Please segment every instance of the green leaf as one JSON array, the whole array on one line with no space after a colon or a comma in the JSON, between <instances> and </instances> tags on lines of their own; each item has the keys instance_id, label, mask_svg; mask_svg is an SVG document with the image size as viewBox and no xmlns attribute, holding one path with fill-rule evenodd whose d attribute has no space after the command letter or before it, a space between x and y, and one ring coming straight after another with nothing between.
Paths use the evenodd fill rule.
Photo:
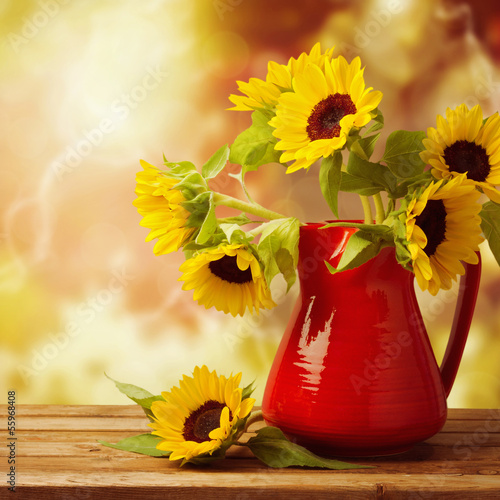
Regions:
<instances>
[{"instance_id":1,"label":"green leaf","mask_svg":"<svg viewBox=\"0 0 500 500\"><path fill-rule=\"evenodd\" d=\"M408 270L413 271L412 264L411 265L412 260L411 255L406 245L400 240L396 239L395 242L396 258L399 264L401 264L404 268Z\"/></svg>"},{"instance_id":2,"label":"green leaf","mask_svg":"<svg viewBox=\"0 0 500 500\"><path fill-rule=\"evenodd\" d=\"M365 196L371 196L378 193L383 190L382 186L374 184L370 179L366 179L354 176L346 172L341 172L341 176L340 191L356 193Z\"/></svg>"},{"instance_id":3,"label":"green leaf","mask_svg":"<svg viewBox=\"0 0 500 500\"><path fill-rule=\"evenodd\" d=\"M207 243L210 239L217 231L217 219L215 213L215 206L213 202L213 193L209 191L207 200L208 202L208 206L205 217L201 225L200 230L196 238L196 243L202 245Z\"/></svg>"},{"instance_id":4,"label":"green leaf","mask_svg":"<svg viewBox=\"0 0 500 500\"><path fill-rule=\"evenodd\" d=\"M239 134L230 148L229 161L243 166L243 176L248 171L257 170L260 165L274 162L278 162L282 152L273 149L278 140L272 134L274 128L268 124L269 120L273 117L273 113L267 110L259 110L252 112L252 125L240 134Z\"/></svg>"},{"instance_id":5,"label":"green leaf","mask_svg":"<svg viewBox=\"0 0 500 500\"><path fill-rule=\"evenodd\" d=\"M387 140L385 151L382 159L397 178L409 178L421 174L425 168L425 164L420 158L419 153L425 149L421 141L427 136L424 131L409 131L399 130L390 134Z\"/></svg>"},{"instance_id":6,"label":"green leaf","mask_svg":"<svg viewBox=\"0 0 500 500\"><path fill-rule=\"evenodd\" d=\"M256 457L270 467L277 468L295 466L321 468L332 469L336 470L366 468L373 468L369 466L348 463L336 460L319 457L301 446L289 441L279 429L274 427L264 427L258 431L257 435L248 440L247 445Z\"/></svg>"},{"instance_id":7,"label":"green leaf","mask_svg":"<svg viewBox=\"0 0 500 500\"><path fill-rule=\"evenodd\" d=\"M293 258L288 249L280 248L275 255L276 263L287 284L287 293L296 281L296 266L294 265Z\"/></svg>"},{"instance_id":8,"label":"green leaf","mask_svg":"<svg viewBox=\"0 0 500 500\"><path fill-rule=\"evenodd\" d=\"M242 394L241 399L243 400L248 398L251 396L255 389L254 385L255 381L252 381L251 383L242 389Z\"/></svg>"},{"instance_id":9,"label":"green leaf","mask_svg":"<svg viewBox=\"0 0 500 500\"><path fill-rule=\"evenodd\" d=\"M338 219L338 193L340 188L341 178L342 156L341 151L337 151L331 156L327 157L322 160L319 173L319 178L320 186L323 196L334 214Z\"/></svg>"},{"instance_id":10,"label":"green leaf","mask_svg":"<svg viewBox=\"0 0 500 500\"><path fill-rule=\"evenodd\" d=\"M417 189L427 185L433 177L429 169L420 174L413 177L408 178L404 180L398 184L395 190L388 192L390 198L397 199L404 198L408 193L414 189Z\"/></svg>"},{"instance_id":11,"label":"green leaf","mask_svg":"<svg viewBox=\"0 0 500 500\"><path fill-rule=\"evenodd\" d=\"M152 418L151 406L154 401L164 401L164 398L161 396L156 396L148 391L137 386L132 384L128 384L119 382L113 379L106 374L105 374L107 378L114 382L119 391L125 395L130 399L142 407L147 417L151 420Z\"/></svg>"},{"instance_id":12,"label":"green leaf","mask_svg":"<svg viewBox=\"0 0 500 500\"><path fill-rule=\"evenodd\" d=\"M156 445L163 440L162 438L151 434L152 433L148 433L122 439L117 444L112 444L105 441L97 441L102 445L116 449L137 453L154 457L167 457L172 453L167 451L157 450Z\"/></svg>"},{"instance_id":13,"label":"green leaf","mask_svg":"<svg viewBox=\"0 0 500 500\"><path fill-rule=\"evenodd\" d=\"M257 249L259 257L264 266L264 276L267 284L270 286L273 279L280 271L279 267L276 261L276 254L280 247L280 240L271 234L265 237L261 237Z\"/></svg>"},{"instance_id":14,"label":"green leaf","mask_svg":"<svg viewBox=\"0 0 500 500\"><path fill-rule=\"evenodd\" d=\"M386 226L382 226L386 228L381 232L378 230L371 232L360 230L353 234L349 239L335 272L340 272L358 267L367 262L377 255L383 247L393 244L393 237L392 230ZM333 268L329 266L331 272Z\"/></svg>"},{"instance_id":15,"label":"green leaf","mask_svg":"<svg viewBox=\"0 0 500 500\"><path fill-rule=\"evenodd\" d=\"M164 155L164 165L170 169L170 173L178 174L183 175L193 171L197 170L195 165L188 161L174 162L170 162L166 160Z\"/></svg>"},{"instance_id":16,"label":"green leaf","mask_svg":"<svg viewBox=\"0 0 500 500\"><path fill-rule=\"evenodd\" d=\"M374 123L366 130L365 134L369 134L376 131L381 129L384 125L384 119L383 115L379 109L377 108L375 111L376 113L372 120Z\"/></svg>"},{"instance_id":17,"label":"green leaf","mask_svg":"<svg viewBox=\"0 0 500 500\"><path fill-rule=\"evenodd\" d=\"M298 246L300 222L294 218L288 218L286 219L279 219L271 222L263 231L257 249L260 259L264 265L264 274L266 281L269 285L274 277L280 272L287 282L288 291L295 281L296 277L295 271L298 259Z\"/></svg>"},{"instance_id":18,"label":"green leaf","mask_svg":"<svg viewBox=\"0 0 500 500\"><path fill-rule=\"evenodd\" d=\"M379 191L383 189L389 192L393 192L396 188L397 180L393 173L385 166L384 166L379 163L370 162L361 158L356 155L350 155L348 161L346 170L351 175L371 182L374 186L378 186L382 187Z\"/></svg>"},{"instance_id":19,"label":"green leaf","mask_svg":"<svg viewBox=\"0 0 500 500\"><path fill-rule=\"evenodd\" d=\"M484 204L480 215L482 219L481 227L486 238L488 240L489 246L498 264L500 265L500 205L490 201Z\"/></svg>"},{"instance_id":20,"label":"green leaf","mask_svg":"<svg viewBox=\"0 0 500 500\"><path fill-rule=\"evenodd\" d=\"M132 384L122 383L115 380L105 374L108 379L114 382L119 391L125 395L133 401L143 407L149 409L153 401L164 400L162 396L156 396L148 391L137 386Z\"/></svg>"},{"instance_id":21,"label":"green leaf","mask_svg":"<svg viewBox=\"0 0 500 500\"><path fill-rule=\"evenodd\" d=\"M228 224L224 223L218 225L222 231L226 236L228 243L234 243L238 244L243 243L247 243L249 239L246 235L246 233L241 229L239 225L235 224Z\"/></svg>"},{"instance_id":22,"label":"green leaf","mask_svg":"<svg viewBox=\"0 0 500 500\"><path fill-rule=\"evenodd\" d=\"M207 185L205 180L199 172L195 171L188 174L179 181L173 188L181 191L185 199L189 200L197 196L201 192L206 192L207 188Z\"/></svg>"},{"instance_id":23,"label":"green leaf","mask_svg":"<svg viewBox=\"0 0 500 500\"><path fill-rule=\"evenodd\" d=\"M202 170L202 174L205 179L210 179L216 177L225 166L228 160L229 156L229 148L226 144L216 151L208 161L203 165Z\"/></svg>"},{"instance_id":24,"label":"green leaf","mask_svg":"<svg viewBox=\"0 0 500 500\"><path fill-rule=\"evenodd\" d=\"M368 161L373 153L375 145L380 136L380 133L362 138L354 142L351 146L351 151L353 152L361 158Z\"/></svg>"}]
</instances>

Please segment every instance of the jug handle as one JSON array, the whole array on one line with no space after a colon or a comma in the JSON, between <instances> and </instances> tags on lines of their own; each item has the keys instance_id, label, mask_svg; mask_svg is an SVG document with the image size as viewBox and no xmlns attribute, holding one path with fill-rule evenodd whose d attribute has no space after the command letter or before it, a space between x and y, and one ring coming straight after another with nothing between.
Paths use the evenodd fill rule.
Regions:
<instances>
[{"instance_id":1,"label":"jug handle","mask_svg":"<svg viewBox=\"0 0 500 500\"><path fill-rule=\"evenodd\" d=\"M459 292L451 332L443 359L440 368L442 380L447 398L451 391L459 366L467 339L474 312L480 280L481 270L481 257L479 252L476 252L478 259L478 264L471 264L463 263L465 270L465 274L460 278Z\"/></svg>"}]
</instances>

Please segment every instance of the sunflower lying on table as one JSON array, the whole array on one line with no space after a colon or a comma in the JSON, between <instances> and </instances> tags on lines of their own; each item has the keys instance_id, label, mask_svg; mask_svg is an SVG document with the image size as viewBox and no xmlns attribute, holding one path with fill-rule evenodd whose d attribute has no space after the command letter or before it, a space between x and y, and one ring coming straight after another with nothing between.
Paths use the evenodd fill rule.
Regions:
<instances>
[{"instance_id":1,"label":"sunflower lying on table","mask_svg":"<svg viewBox=\"0 0 500 500\"><path fill-rule=\"evenodd\" d=\"M383 247L394 246L397 260L406 269L414 273L419 287L435 296L440 289L450 289L457 276L465 274L464 263L477 264L479 247L485 236L496 259L500 263L500 129L499 112L484 119L480 105L469 110L465 103L437 118L436 128L429 127L426 132L397 130L388 135L382 156L375 162L372 157L385 122L379 107L383 93L366 86L359 56L348 63L342 56L334 57L334 48L322 53L318 43L308 52L284 64L269 62L266 79L251 78L248 82L237 82L241 95L230 95L235 111L252 111L252 126L240 133L231 146L222 145L200 169L189 161L166 162L163 170L141 160L143 171L138 173L135 205L143 218L140 224L150 229L147 240L158 240L153 249L156 256L183 249L186 260L180 267L184 290L193 290L194 301L235 316L275 307L269 284L280 273L290 289L296 279L300 220L267 209L252 200L245 186L245 174L271 163L282 164L287 173L318 168L319 186L333 214L338 218L338 192L358 193L364 210L364 223L336 222L328 224L358 228L348 241L335 272L354 269L376 256ZM235 389L241 377L219 378L205 367L195 370L193 379L185 377L178 388L159 397L117 382L119 388L142 405L153 420L154 433L145 438L148 444L154 443L156 457L167 451L171 457L193 462L222 457L229 446L236 443L251 421L249 389ZM268 428L244 444L267 463L271 462L263 442L287 451L277 455L295 457L290 464L301 465L285 437ZM246 201L214 191L209 184L229 163L242 166L238 174L229 174L240 181ZM219 217L219 205L236 210L233 216ZM286 466L286 460L272 466Z\"/></svg>"},{"instance_id":2,"label":"sunflower lying on table","mask_svg":"<svg viewBox=\"0 0 500 500\"><path fill-rule=\"evenodd\" d=\"M263 419L260 411L251 412L255 401L251 396L253 389L252 384L240 389L241 373L234 376L218 376L215 371L210 372L206 366L195 367L192 378L184 375L178 386L157 396L134 385L114 381L118 389L143 408L151 423L148 425L154 429L151 433L126 438L115 444L99 441L105 446L155 457L167 457L173 461L180 461L181 467L187 463L198 464L207 464L213 461L225 458L226 452L232 445L248 448L260 460L268 466L276 468L295 466L337 469L371 468L371 466L352 464L328 458L319 457L302 447L289 441L280 430L274 427L262 427L250 439L240 440L252 424Z\"/></svg>"}]
</instances>

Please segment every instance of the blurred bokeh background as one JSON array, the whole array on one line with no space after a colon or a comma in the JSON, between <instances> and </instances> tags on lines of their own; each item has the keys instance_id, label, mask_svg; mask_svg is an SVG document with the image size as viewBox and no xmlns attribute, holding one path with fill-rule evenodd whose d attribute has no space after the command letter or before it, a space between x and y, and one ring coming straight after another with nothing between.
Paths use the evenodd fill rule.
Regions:
<instances>
[{"instance_id":1,"label":"blurred bokeh background","mask_svg":"<svg viewBox=\"0 0 500 500\"><path fill-rule=\"evenodd\" d=\"M321 41L323 49L334 45L348 60L361 55L367 83L385 93L381 106L389 133L393 129L427 129L448 106L481 104L487 116L500 108L500 3L492 1L374 0L363 1L313 0L306 2L283 0L169 0L132 1L1 0L0 5L0 212L0 390L17 389L19 403L120 404L128 402L102 374L158 392L169 388L199 363L223 373L243 371L243 382L256 381L260 400L270 365L297 294L296 287L283 299L281 283L272 284L280 305L271 312L239 319L197 306L177 281L183 254L155 257L132 201L140 158L160 166L163 152L169 160L190 160L201 166L221 144L230 143L250 122L250 113L227 111L229 94L236 91L236 80L265 76L268 59L284 63ZM477 310L464 357L449 403L453 407L500 407L500 272L486 244L482 249L484 266ZM330 219L329 209L319 193L315 171L285 175L282 167L271 165L247 176L249 190L260 203L306 221ZM455 289L432 297L419 293L423 313L438 360L444 352L457 293ZM341 218L359 218L363 213L356 197L341 195ZM215 180L217 190L239 194L235 181L224 173Z\"/></svg>"}]
</instances>

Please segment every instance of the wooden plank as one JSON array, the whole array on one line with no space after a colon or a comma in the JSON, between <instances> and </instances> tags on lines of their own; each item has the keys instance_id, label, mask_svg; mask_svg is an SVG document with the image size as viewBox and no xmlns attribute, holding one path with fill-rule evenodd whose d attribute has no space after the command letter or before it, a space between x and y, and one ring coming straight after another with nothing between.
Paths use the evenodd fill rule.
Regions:
<instances>
[{"instance_id":1,"label":"wooden plank","mask_svg":"<svg viewBox=\"0 0 500 500\"><path fill-rule=\"evenodd\" d=\"M32 416L73 416L92 417L99 416L120 418L125 416L130 417L141 417L144 415L143 410L136 404L116 405L27 405L16 405L17 411ZM484 420L492 416L497 419L500 419L500 409L462 409L450 408L448 411L448 421L459 420ZM0 404L0 417L5 417L7 414L7 404Z\"/></svg>"},{"instance_id":2,"label":"wooden plank","mask_svg":"<svg viewBox=\"0 0 500 500\"><path fill-rule=\"evenodd\" d=\"M137 405L88 405L80 406L70 405L66 406L58 405L22 405L16 407L16 411L17 417L38 417L71 418L75 417L88 418L109 418L120 419L124 418L139 419L144 418L144 411ZM445 431L451 426L456 426L457 421L465 425L474 425L475 421L479 422L500 420L500 409L482 409L478 410L456 409L450 409L448 413L448 419L443 430ZM2 421L0 425L4 428L7 415L7 405L0 405L0 418Z\"/></svg>"},{"instance_id":3,"label":"wooden plank","mask_svg":"<svg viewBox=\"0 0 500 500\"><path fill-rule=\"evenodd\" d=\"M22 408L16 414L17 426L20 430L65 430L86 431L98 428L102 430L128 430L135 431L139 429L143 430L148 421L141 408L136 405L119 407L107 406L80 407L81 409L72 406L66 414L64 407L52 408L43 407L33 407L33 414L30 407ZM500 433L500 410L480 410L477 417L464 420L456 418L449 418L441 432L477 432ZM1 430L5 430L7 421L4 414Z\"/></svg>"},{"instance_id":4,"label":"wooden plank","mask_svg":"<svg viewBox=\"0 0 500 500\"><path fill-rule=\"evenodd\" d=\"M54 416L55 417L64 415L70 417L96 417L98 416L120 418L125 417L144 417L144 412L141 407L135 404L119 405L26 405L16 405L16 410L17 414L42 417ZM5 417L7 414L7 405L3 403L0 407L0 417Z\"/></svg>"},{"instance_id":5,"label":"wooden plank","mask_svg":"<svg viewBox=\"0 0 500 500\"><path fill-rule=\"evenodd\" d=\"M16 430L47 431L58 431L63 430L81 432L91 432L97 429L101 431L110 431L117 430L137 432L148 432L152 429L146 425L150 422L146 417L140 418L122 417L124 418L90 417L67 417L63 416L51 417L43 417L27 415L18 415L16 418Z\"/></svg>"},{"instance_id":6,"label":"wooden plank","mask_svg":"<svg viewBox=\"0 0 500 500\"><path fill-rule=\"evenodd\" d=\"M209 467L186 466L182 468L167 459L157 459L100 446L98 440L116 442L125 437L150 430L143 412L137 405L111 406L68 406L21 405L17 408L16 429L17 492L22 499L98 499L214 498L259 499L346 498L353 499L446 498L461 499L500 498L500 410L450 410L448 420L442 432L404 454L387 457L345 460L350 462L376 465L374 469L335 471L300 469L270 469L249 455L248 449L235 448L228 459L215 462ZM0 405L0 419L5 426L6 405ZM0 455L5 456L5 448Z\"/></svg>"},{"instance_id":7,"label":"wooden plank","mask_svg":"<svg viewBox=\"0 0 500 500\"><path fill-rule=\"evenodd\" d=\"M169 474L159 472L148 474L146 483L143 473L113 474L96 474L91 477L85 472L45 476L42 472L32 475L17 490L23 499L61 499L65 489L73 494L78 491L82 498L97 498L101 500L133 498L149 499L170 498L178 500L202 498L207 499L238 498L243 499L266 498L294 500L303 499L403 499L414 498L465 499L498 499L499 485L498 478L489 475L463 476L457 474L447 475L410 474L400 477L389 474L374 477L353 475L328 471L313 471L308 474L298 474L294 471L285 472L272 470L254 473L240 472L223 473L198 469Z\"/></svg>"},{"instance_id":8,"label":"wooden plank","mask_svg":"<svg viewBox=\"0 0 500 500\"><path fill-rule=\"evenodd\" d=\"M130 454L126 457L113 452L106 456L95 456L83 459L72 457L66 457L48 461L43 458L43 469L48 476L52 477L59 474L65 474L69 477L84 470L91 476L104 474L126 476L131 473L142 473L144 478L141 484L149 484L149 475L156 472L179 474L178 464L172 462L165 458L160 459ZM376 469L366 469L342 471L352 476L352 481L360 477L390 475L395 479L409 474L407 473L434 476L459 474L463 476L489 475L495 476L500 487L500 470L497 457L480 461L476 459L468 461L434 460L424 461L392 462L356 461L370 465L376 465ZM260 472L267 473L267 467L255 458L228 458L222 461L212 464L209 468L211 472L222 471L228 474L239 473L251 474ZM35 464L24 459L19 459L18 464L20 472L20 476L24 481L40 472L40 457ZM309 469L294 468L288 471L282 470L283 475L290 474L307 476L309 478L313 472ZM340 471L320 471L326 473L339 475Z\"/></svg>"},{"instance_id":9,"label":"wooden plank","mask_svg":"<svg viewBox=\"0 0 500 500\"><path fill-rule=\"evenodd\" d=\"M112 449L101 445L98 441L105 441L113 444L131 435L127 433L104 433L92 433L91 437L84 433L78 433L80 437L74 435L66 436L54 435L52 439L35 439L27 440L22 435L17 438L17 455L29 457L38 456L51 456L63 453L66 456L74 456L85 451L100 449L106 451ZM411 450L403 454L393 456L395 461L424 460L436 457L460 460L478 459L495 457L500 454L500 442L486 445L468 444L470 442L458 436L446 443L442 442L440 435L424 443L417 445ZM234 447L230 451L241 451L246 448Z\"/></svg>"}]
</instances>

